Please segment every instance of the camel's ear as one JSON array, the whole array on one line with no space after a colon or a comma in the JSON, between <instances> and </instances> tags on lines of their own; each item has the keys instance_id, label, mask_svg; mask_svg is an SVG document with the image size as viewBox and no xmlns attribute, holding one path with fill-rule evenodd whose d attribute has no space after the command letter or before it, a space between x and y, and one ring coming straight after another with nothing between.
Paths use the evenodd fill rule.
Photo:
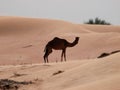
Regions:
<instances>
[{"instance_id":1,"label":"camel's ear","mask_svg":"<svg viewBox=\"0 0 120 90\"><path fill-rule=\"evenodd\" d=\"M76 39L79 39L81 37L76 37Z\"/></svg>"}]
</instances>

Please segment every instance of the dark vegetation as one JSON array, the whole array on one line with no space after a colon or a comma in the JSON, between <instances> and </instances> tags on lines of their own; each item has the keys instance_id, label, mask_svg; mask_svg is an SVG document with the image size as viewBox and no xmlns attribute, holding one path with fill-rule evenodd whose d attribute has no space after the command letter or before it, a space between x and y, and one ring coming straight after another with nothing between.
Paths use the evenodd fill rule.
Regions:
<instances>
[{"instance_id":1,"label":"dark vegetation","mask_svg":"<svg viewBox=\"0 0 120 90\"><path fill-rule=\"evenodd\" d=\"M118 51L114 51L110 53L103 53L99 56L96 58L102 58L110 55L113 54L120 52L120 50L116 50Z\"/></svg>"},{"instance_id":2,"label":"dark vegetation","mask_svg":"<svg viewBox=\"0 0 120 90\"><path fill-rule=\"evenodd\" d=\"M26 82L27 81L20 82L12 80L6 79L1 79L0 82L0 90L19 90L17 89L21 86L19 85L24 85L33 84L33 82L32 81Z\"/></svg>"},{"instance_id":3,"label":"dark vegetation","mask_svg":"<svg viewBox=\"0 0 120 90\"><path fill-rule=\"evenodd\" d=\"M98 58L102 58L110 55L110 53L103 53L99 56L98 57Z\"/></svg>"},{"instance_id":4,"label":"dark vegetation","mask_svg":"<svg viewBox=\"0 0 120 90\"><path fill-rule=\"evenodd\" d=\"M105 25L112 25L110 23L105 21L105 20L100 19L97 17L94 19L88 19L90 20L84 23L87 24L92 24Z\"/></svg>"},{"instance_id":5,"label":"dark vegetation","mask_svg":"<svg viewBox=\"0 0 120 90\"><path fill-rule=\"evenodd\" d=\"M54 73L52 74L55 75L65 72L60 70Z\"/></svg>"}]
</instances>

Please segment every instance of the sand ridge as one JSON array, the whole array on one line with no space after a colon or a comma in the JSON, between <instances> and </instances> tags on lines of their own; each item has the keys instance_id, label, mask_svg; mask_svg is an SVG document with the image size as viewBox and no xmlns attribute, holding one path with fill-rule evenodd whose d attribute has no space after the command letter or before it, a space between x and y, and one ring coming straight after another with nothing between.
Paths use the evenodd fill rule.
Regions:
<instances>
[{"instance_id":1,"label":"sand ridge","mask_svg":"<svg viewBox=\"0 0 120 90\"><path fill-rule=\"evenodd\" d=\"M96 26L73 24L73 23L57 20L41 19L33 18L13 17L0 17L0 44L2 45L0 48L0 58L2 59L0 62L0 64L17 64L19 61L19 64L30 63L34 63L43 62L43 60L44 48L48 41L52 40L53 38L57 36L57 37L64 38L70 42L72 42L75 38L76 36L80 37L80 39L79 43L75 47L69 48L67 50L67 57L69 60L80 59L88 59L97 58L101 53L106 52L111 52L116 50L120 50L120 41L119 43L120 37L120 27L118 26ZM49 57L51 62L52 61L60 61L60 57L61 51L53 51L53 52ZM80 52L79 53L79 54L76 53ZM105 32L108 31L110 32ZM31 47L26 47L29 46ZM102 30L102 34L101 32ZM71 55L72 53L72 57Z\"/></svg>"}]
</instances>

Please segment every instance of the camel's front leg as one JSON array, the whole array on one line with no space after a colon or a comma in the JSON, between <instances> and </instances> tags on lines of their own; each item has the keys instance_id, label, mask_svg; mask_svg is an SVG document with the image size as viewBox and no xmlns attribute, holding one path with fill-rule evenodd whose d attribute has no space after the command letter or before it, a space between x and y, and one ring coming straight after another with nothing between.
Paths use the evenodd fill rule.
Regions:
<instances>
[{"instance_id":1,"label":"camel's front leg","mask_svg":"<svg viewBox=\"0 0 120 90\"><path fill-rule=\"evenodd\" d=\"M64 56L64 61L66 61L66 50L65 48L63 52Z\"/></svg>"},{"instance_id":2,"label":"camel's front leg","mask_svg":"<svg viewBox=\"0 0 120 90\"><path fill-rule=\"evenodd\" d=\"M64 50L62 50L61 59L61 63L63 60L63 58Z\"/></svg>"},{"instance_id":3,"label":"camel's front leg","mask_svg":"<svg viewBox=\"0 0 120 90\"><path fill-rule=\"evenodd\" d=\"M61 59L61 63L63 60L63 56L64 54L64 59L66 62L66 49L64 49L62 50Z\"/></svg>"}]
</instances>

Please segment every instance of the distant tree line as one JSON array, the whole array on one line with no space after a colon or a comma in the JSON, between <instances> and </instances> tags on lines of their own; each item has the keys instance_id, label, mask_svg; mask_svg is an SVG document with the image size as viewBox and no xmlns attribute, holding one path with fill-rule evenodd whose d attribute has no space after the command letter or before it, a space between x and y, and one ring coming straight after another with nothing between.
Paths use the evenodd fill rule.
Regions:
<instances>
[{"instance_id":1,"label":"distant tree line","mask_svg":"<svg viewBox=\"0 0 120 90\"><path fill-rule=\"evenodd\" d=\"M110 23L105 21L105 20L100 19L97 17L94 19L88 19L90 20L84 23L87 24L92 24L105 25L112 25Z\"/></svg>"}]
</instances>

